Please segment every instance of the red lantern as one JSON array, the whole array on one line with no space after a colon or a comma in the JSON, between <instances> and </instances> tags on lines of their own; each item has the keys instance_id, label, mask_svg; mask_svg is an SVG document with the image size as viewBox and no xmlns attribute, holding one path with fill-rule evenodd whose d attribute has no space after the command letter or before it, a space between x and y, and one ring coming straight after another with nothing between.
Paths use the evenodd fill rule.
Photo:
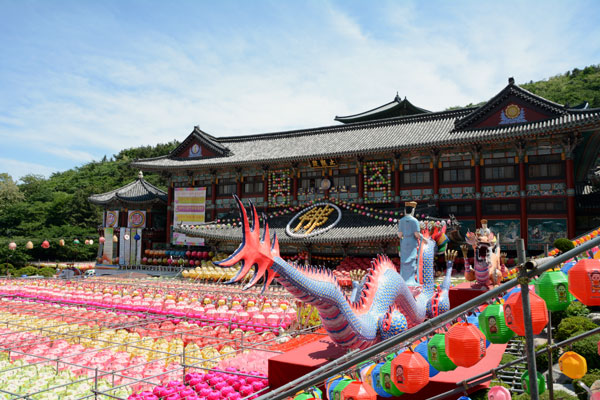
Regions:
<instances>
[{"instance_id":1,"label":"red lantern","mask_svg":"<svg viewBox=\"0 0 600 400\"><path fill-rule=\"evenodd\" d=\"M600 260L594 259L584 259L579 261L570 269L568 274L569 280L569 291L582 303L588 306L596 306L600 305Z\"/></svg>"},{"instance_id":2,"label":"red lantern","mask_svg":"<svg viewBox=\"0 0 600 400\"><path fill-rule=\"evenodd\" d=\"M46 240L44 240L41 245L42 248L47 249L51 246L50 245L48 241Z\"/></svg>"},{"instance_id":3,"label":"red lantern","mask_svg":"<svg viewBox=\"0 0 600 400\"><path fill-rule=\"evenodd\" d=\"M464 322L456 324L449 329L445 336L445 345L446 353L451 360L458 366L469 367L474 365L482 359L486 353L486 339L483 333L473 324Z\"/></svg>"},{"instance_id":4,"label":"red lantern","mask_svg":"<svg viewBox=\"0 0 600 400\"><path fill-rule=\"evenodd\" d=\"M524 316L521 291L513 293L506 301L504 305L504 318L507 326L516 334L520 336L525 336ZM548 323L548 312L545 301L531 290L529 292L529 298L531 314L533 334L540 334Z\"/></svg>"},{"instance_id":5,"label":"red lantern","mask_svg":"<svg viewBox=\"0 0 600 400\"><path fill-rule=\"evenodd\" d=\"M351 400L349 399L358 400L377 400L377 394L373 388L368 384L361 382L357 381L353 381L344 388L341 393L341 400Z\"/></svg>"},{"instance_id":6,"label":"red lantern","mask_svg":"<svg viewBox=\"0 0 600 400\"><path fill-rule=\"evenodd\" d=\"M408 393L415 393L419 391L429 383L429 364L422 355L413 351L409 350L402 353L393 359L391 365L392 379L396 386L401 392Z\"/></svg>"}]
</instances>

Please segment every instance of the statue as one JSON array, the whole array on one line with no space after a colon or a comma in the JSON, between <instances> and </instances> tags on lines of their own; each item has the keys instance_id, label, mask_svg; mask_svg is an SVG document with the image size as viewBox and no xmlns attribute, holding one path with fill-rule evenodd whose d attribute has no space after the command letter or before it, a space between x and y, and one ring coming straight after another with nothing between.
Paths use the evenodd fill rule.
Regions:
<instances>
[{"instance_id":1,"label":"statue","mask_svg":"<svg viewBox=\"0 0 600 400\"><path fill-rule=\"evenodd\" d=\"M400 274L408 286L417 286L418 284L415 278L417 267L417 260L419 252L419 245L421 237L419 221L414 216L417 203L413 201L405 203L404 216L398 221L398 236L400 240L400 259L401 263Z\"/></svg>"},{"instance_id":2,"label":"statue","mask_svg":"<svg viewBox=\"0 0 600 400\"><path fill-rule=\"evenodd\" d=\"M487 220L483 219L481 221L482 227L474 233L468 232L466 236L466 242L474 249L474 267L470 265L467 255L468 249L466 244L461 247L465 262L465 277L470 281L474 281L471 287L475 289L481 289L485 290L499 285L508 272L504 262L506 255L500 252L499 238L487 227Z\"/></svg>"},{"instance_id":3,"label":"statue","mask_svg":"<svg viewBox=\"0 0 600 400\"><path fill-rule=\"evenodd\" d=\"M420 292L415 298L394 265L388 257L380 255L372 262L372 266L357 285L353 299L346 295L330 270L288 263L280 257L277 235L271 240L267 223L261 236L259 232L259 220L255 207L251 204L250 211L251 227L246 210L240 200L235 196L243 223L243 239L237 250L225 260L213 263L219 267L230 267L241 261L242 267L239 272L229 283L240 282L255 266L255 274L245 288L251 287L264 277L263 291L275 278L287 290L298 299L315 307L320 315L323 326L333 341L343 347L363 349L379 341L390 337L423 322L425 318L435 316L447 307L443 295L439 300L439 305L432 307L435 290L433 275L433 265L436 243L440 236L445 233L445 222L422 223L416 245L422 250L418 253L417 264L422 266L416 276L423 286ZM449 287L449 273L446 285Z\"/></svg>"}]
</instances>

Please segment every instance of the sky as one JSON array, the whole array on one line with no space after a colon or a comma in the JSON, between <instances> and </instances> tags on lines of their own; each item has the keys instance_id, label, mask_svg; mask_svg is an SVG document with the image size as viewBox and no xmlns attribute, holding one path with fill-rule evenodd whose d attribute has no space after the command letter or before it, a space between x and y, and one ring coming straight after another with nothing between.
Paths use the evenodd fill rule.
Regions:
<instances>
[{"instance_id":1,"label":"sky","mask_svg":"<svg viewBox=\"0 0 600 400\"><path fill-rule=\"evenodd\" d=\"M209 134L220 137L335 125L334 116L355 114L388 103L398 94L420 107L435 111L487 100L503 88L512 75L518 84L543 79L574 69L600 63L600 1L330 1L254 0L250 1L64 0L0 0L0 172L7 172L17 179L28 174L48 175L109 157L123 149L185 139L196 125Z\"/></svg>"}]
</instances>

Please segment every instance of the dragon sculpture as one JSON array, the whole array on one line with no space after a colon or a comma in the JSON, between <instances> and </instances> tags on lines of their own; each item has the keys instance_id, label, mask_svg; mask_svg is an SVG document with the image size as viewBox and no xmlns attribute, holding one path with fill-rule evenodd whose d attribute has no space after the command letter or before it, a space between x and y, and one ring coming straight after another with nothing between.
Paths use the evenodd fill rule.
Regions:
<instances>
[{"instance_id":1,"label":"dragon sculpture","mask_svg":"<svg viewBox=\"0 0 600 400\"><path fill-rule=\"evenodd\" d=\"M506 254L500 252L499 238L487 227L487 220L481 220L482 227L474 232L468 232L466 236L466 241L468 245L461 246L465 262L465 278L470 281L474 281L471 288L487 290L491 287L499 285L508 272L504 262ZM474 249L474 266L470 265L467 256L469 245Z\"/></svg>"},{"instance_id":2,"label":"dragon sculpture","mask_svg":"<svg viewBox=\"0 0 600 400\"><path fill-rule=\"evenodd\" d=\"M417 268L421 291L415 297L389 258L381 255L376 258L362 280L354 298L350 298L342 289L330 270L288 263L280 257L277 235L270 239L268 223L260 235L259 218L254 205L250 205L251 227L245 207L235 196L243 222L242 241L237 250L224 260L214 263L219 267L229 267L241 262L241 270L229 283L241 281L254 266L255 274L245 288L253 287L263 277L263 290L275 279L296 298L317 308L324 327L334 342L345 348L365 348L381 340L386 339L424 321L427 316L431 317L448 309L447 292L449 285L449 271L442 289L436 290L433 277L433 265L436 241L445 232L445 223L422 223Z\"/></svg>"}]
</instances>

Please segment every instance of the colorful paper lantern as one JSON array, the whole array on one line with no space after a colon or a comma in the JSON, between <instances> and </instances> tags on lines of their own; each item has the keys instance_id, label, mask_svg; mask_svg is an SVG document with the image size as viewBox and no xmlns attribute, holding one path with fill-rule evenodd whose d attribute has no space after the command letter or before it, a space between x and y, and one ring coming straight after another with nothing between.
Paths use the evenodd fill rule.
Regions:
<instances>
[{"instance_id":1,"label":"colorful paper lantern","mask_svg":"<svg viewBox=\"0 0 600 400\"><path fill-rule=\"evenodd\" d=\"M478 315L479 328L491 343L500 344L506 343L514 336L514 332L510 329L507 326L504 319L504 314L503 305L499 304L490 304Z\"/></svg>"},{"instance_id":2,"label":"colorful paper lantern","mask_svg":"<svg viewBox=\"0 0 600 400\"><path fill-rule=\"evenodd\" d=\"M63 247L65 245L65 241L64 239L60 239L59 242L59 246Z\"/></svg>"},{"instance_id":3,"label":"colorful paper lantern","mask_svg":"<svg viewBox=\"0 0 600 400\"><path fill-rule=\"evenodd\" d=\"M333 387L330 387L331 393L330 399L334 399L336 400L341 399L341 394L346 387L355 381L351 378L346 378L341 380L337 381Z\"/></svg>"},{"instance_id":4,"label":"colorful paper lantern","mask_svg":"<svg viewBox=\"0 0 600 400\"><path fill-rule=\"evenodd\" d=\"M568 289L568 277L561 271L546 271L540 276L535 285L535 291L546 303L548 310L553 311L558 311L565 310L571 302Z\"/></svg>"},{"instance_id":5,"label":"colorful paper lantern","mask_svg":"<svg viewBox=\"0 0 600 400\"><path fill-rule=\"evenodd\" d=\"M572 351L566 351L559 359L559 366L562 373L572 379L581 379L587 372L587 363L585 358L578 354Z\"/></svg>"},{"instance_id":6,"label":"colorful paper lantern","mask_svg":"<svg viewBox=\"0 0 600 400\"><path fill-rule=\"evenodd\" d=\"M381 369L385 363L377 363L371 371L371 378L372 386L378 395L385 398L392 397L392 395L386 391L383 387L381 383L382 382L381 377ZM391 382L391 377L390 380Z\"/></svg>"},{"instance_id":7,"label":"colorful paper lantern","mask_svg":"<svg viewBox=\"0 0 600 400\"><path fill-rule=\"evenodd\" d=\"M99 239L99 243L104 244L106 239L104 238L106 237L101 236Z\"/></svg>"},{"instance_id":8,"label":"colorful paper lantern","mask_svg":"<svg viewBox=\"0 0 600 400\"><path fill-rule=\"evenodd\" d=\"M115 235L114 234L112 239L114 243L117 243L118 241L118 237Z\"/></svg>"},{"instance_id":9,"label":"colorful paper lantern","mask_svg":"<svg viewBox=\"0 0 600 400\"><path fill-rule=\"evenodd\" d=\"M569 290L579 301L587 306L596 306L600 305L600 260L592 259L584 259L577 262L568 272Z\"/></svg>"},{"instance_id":10,"label":"colorful paper lantern","mask_svg":"<svg viewBox=\"0 0 600 400\"><path fill-rule=\"evenodd\" d=\"M295 395L294 400L302 400L317 399L321 399L323 398L323 394L321 390L313 387L313 388L305 390L300 392Z\"/></svg>"},{"instance_id":11,"label":"colorful paper lantern","mask_svg":"<svg viewBox=\"0 0 600 400\"><path fill-rule=\"evenodd\" d=\"M78 245L80 242L77 238L73 240L73 243L76 245Z\"/></svg>"},{"instance_id":12,"label":"colorful paper lantern","mask_svg":"<svg viewBox=\"0 0 600 400\"><path fill-rule=\"evenodd\" d=\"M396 386L393 380L392 369L392 360L387 360L381 368L380 373L380 385L385 391L393 396L399 396L403 394Z\"/></svg>"},{"instance_id":13,"label":"colorful paper lantern","mask_svg":"<svg viewBox=\"0 0 600 400\"><path fill-rule=\"evenodd\" d=\"M141 239L140 235L137 233L136 233L134 237L135 240L137 241Z\"/></svg>"},{"instance_id":14,"label":"colorful paper lantern","mask_svg":"<svg viewBox=\"0 0 600 400\"><path fill-rule=\"evenodd\" d=\"M94 240L92 239L91 238L88 242L89 245L93 245L94 244Z\"/></svg>"},{"instance_id":15,"label":"colorful paper lantern","mask_svg":"<svg viewBox=\"0 0 600 400\"><path fill-rule=\"evenodd\" d=\"M508 389L502 386L494 386L489 389L488 394L488 400L511 400L512 398L510 393Z\"/></svg>"},{"instance_id":16,"label":"colorful paper lantern","mask_svg":"<svg viewBox=\"0 0 600 400\"><path fill-rule=\"evenodd\" d=\"M357 381L353 381L344 388L341 393L341 400L377 400L377 394L371 386L363 382Z\"/></svg>"},{"instance_id":17,"label":"colorful paper lantern","mask_svg":"<svg viewBox=\"0 0 600 400\"><path fill-rule=\"evenodd\" d=\"M29 240L26 244L26 249L30 250L33 249L33 243L30 241Z\"/></svg>"},{"instance_id":18,"label":"colorful paper lantern","mask_svg":"<svg viewBox=\"0 0 600 400\"><path fill-rule=\"evenodd\" d=\"M87 238L84 242L85 245L89 245L90 244L88 239Z\"/></svg>"},{"instance_id":19,"label":"colorful paper lantern","mask_svg":"<svg viewBox=\"0 0 600 400\"><path fill-rule=\"evenodd\" d=\"M458 366L469 367L474 365L482 359L486 353L486 339L484 335L475 325L466 322L462 322L454 325L450 328L445 337L446 355Z\"/></svg>"},{"instance_id":20,"label":"colorful paper lantern","mask_svg":"<svg viewBox=\"0 0 600 400\"><path fill-rule=\"evenodd\" d=\"M44 240L41 245L42 248L47 249L51 246L50 245L48 241L46 240Z\"/></svg>"},{"instance_id":21,"label":"colorful paper lantern","mask_svg":"<svg viewBox=\"0 0 600 400\"><path fill-rule=\"evenodd\" d=\"M408 393L415 393L419 391L429 383L429 364L421 354L410 350L408 350L395 357L391 364L392 379L396 386L401 392Z\"/></svg>"},{"instance_id":22,"label":"colorful paper lantern","mask_svg":"<svg viewBox=\"0 0 600 400\"><path fill-rule=\"evenodd\" d=\"M16 250L17 246L15 242L10 242L8 246L9 250L13 250L12 251Z\"/></svg>"},{"instance_id":23,"label":"colorful paper lantern","mask_svg":"<svg viewBox=\"0 0 600 400\"><path fill-rule=\"evenodd\" d=\"M528 371L526 371L522 374L521 379L521 381L523 389L527 394L531 394L530 391L530 386L529 384L530 380ZM538 394L541 394L545 392L546 388L545 380L543 375L539 372L536 373L537 378L538 388Z\"/></svg>"},{"instance_id":24,"label":"colorful paper lantern","mask_svg":"<svg viewBox=\"0 0 600 400\"><path fill-rule=\"evenodd\" d=\"M456 364L450 359L446 353L446 345L445 334L435 334L428 342L428 359L430 364L439 371L450 371L456 369Z\"/></svg>"},{"instance_id":25,"label":"colorful paper lantern","mask_svg":"<svg viewBox=\"0 0 600 400\"><path fill-rule=\"evenodd\" d=\"M516 334L520 336L525 336L525 332L524 317L522 299L522 294L520 291L511 295L504 304L504 316L506 325ZM548 323L548 313L545 301L531 290L529 292L529 299L531 314L533 334L540 334Z\"/></svg>"},{"instance_id":26,"label":"colorful paper lantern","mask_svg":"<svg viewBox=\"0 0 600 400\"><path fill-rule=\"evenodd\" d=\"M430 378L438 374L440 371L435 368L430 362L429 364L428 345L428 341L423 341L417 345L414 350L423 356L428 363L429 365L429 376Z\"/></svg>"}]
</instances>

